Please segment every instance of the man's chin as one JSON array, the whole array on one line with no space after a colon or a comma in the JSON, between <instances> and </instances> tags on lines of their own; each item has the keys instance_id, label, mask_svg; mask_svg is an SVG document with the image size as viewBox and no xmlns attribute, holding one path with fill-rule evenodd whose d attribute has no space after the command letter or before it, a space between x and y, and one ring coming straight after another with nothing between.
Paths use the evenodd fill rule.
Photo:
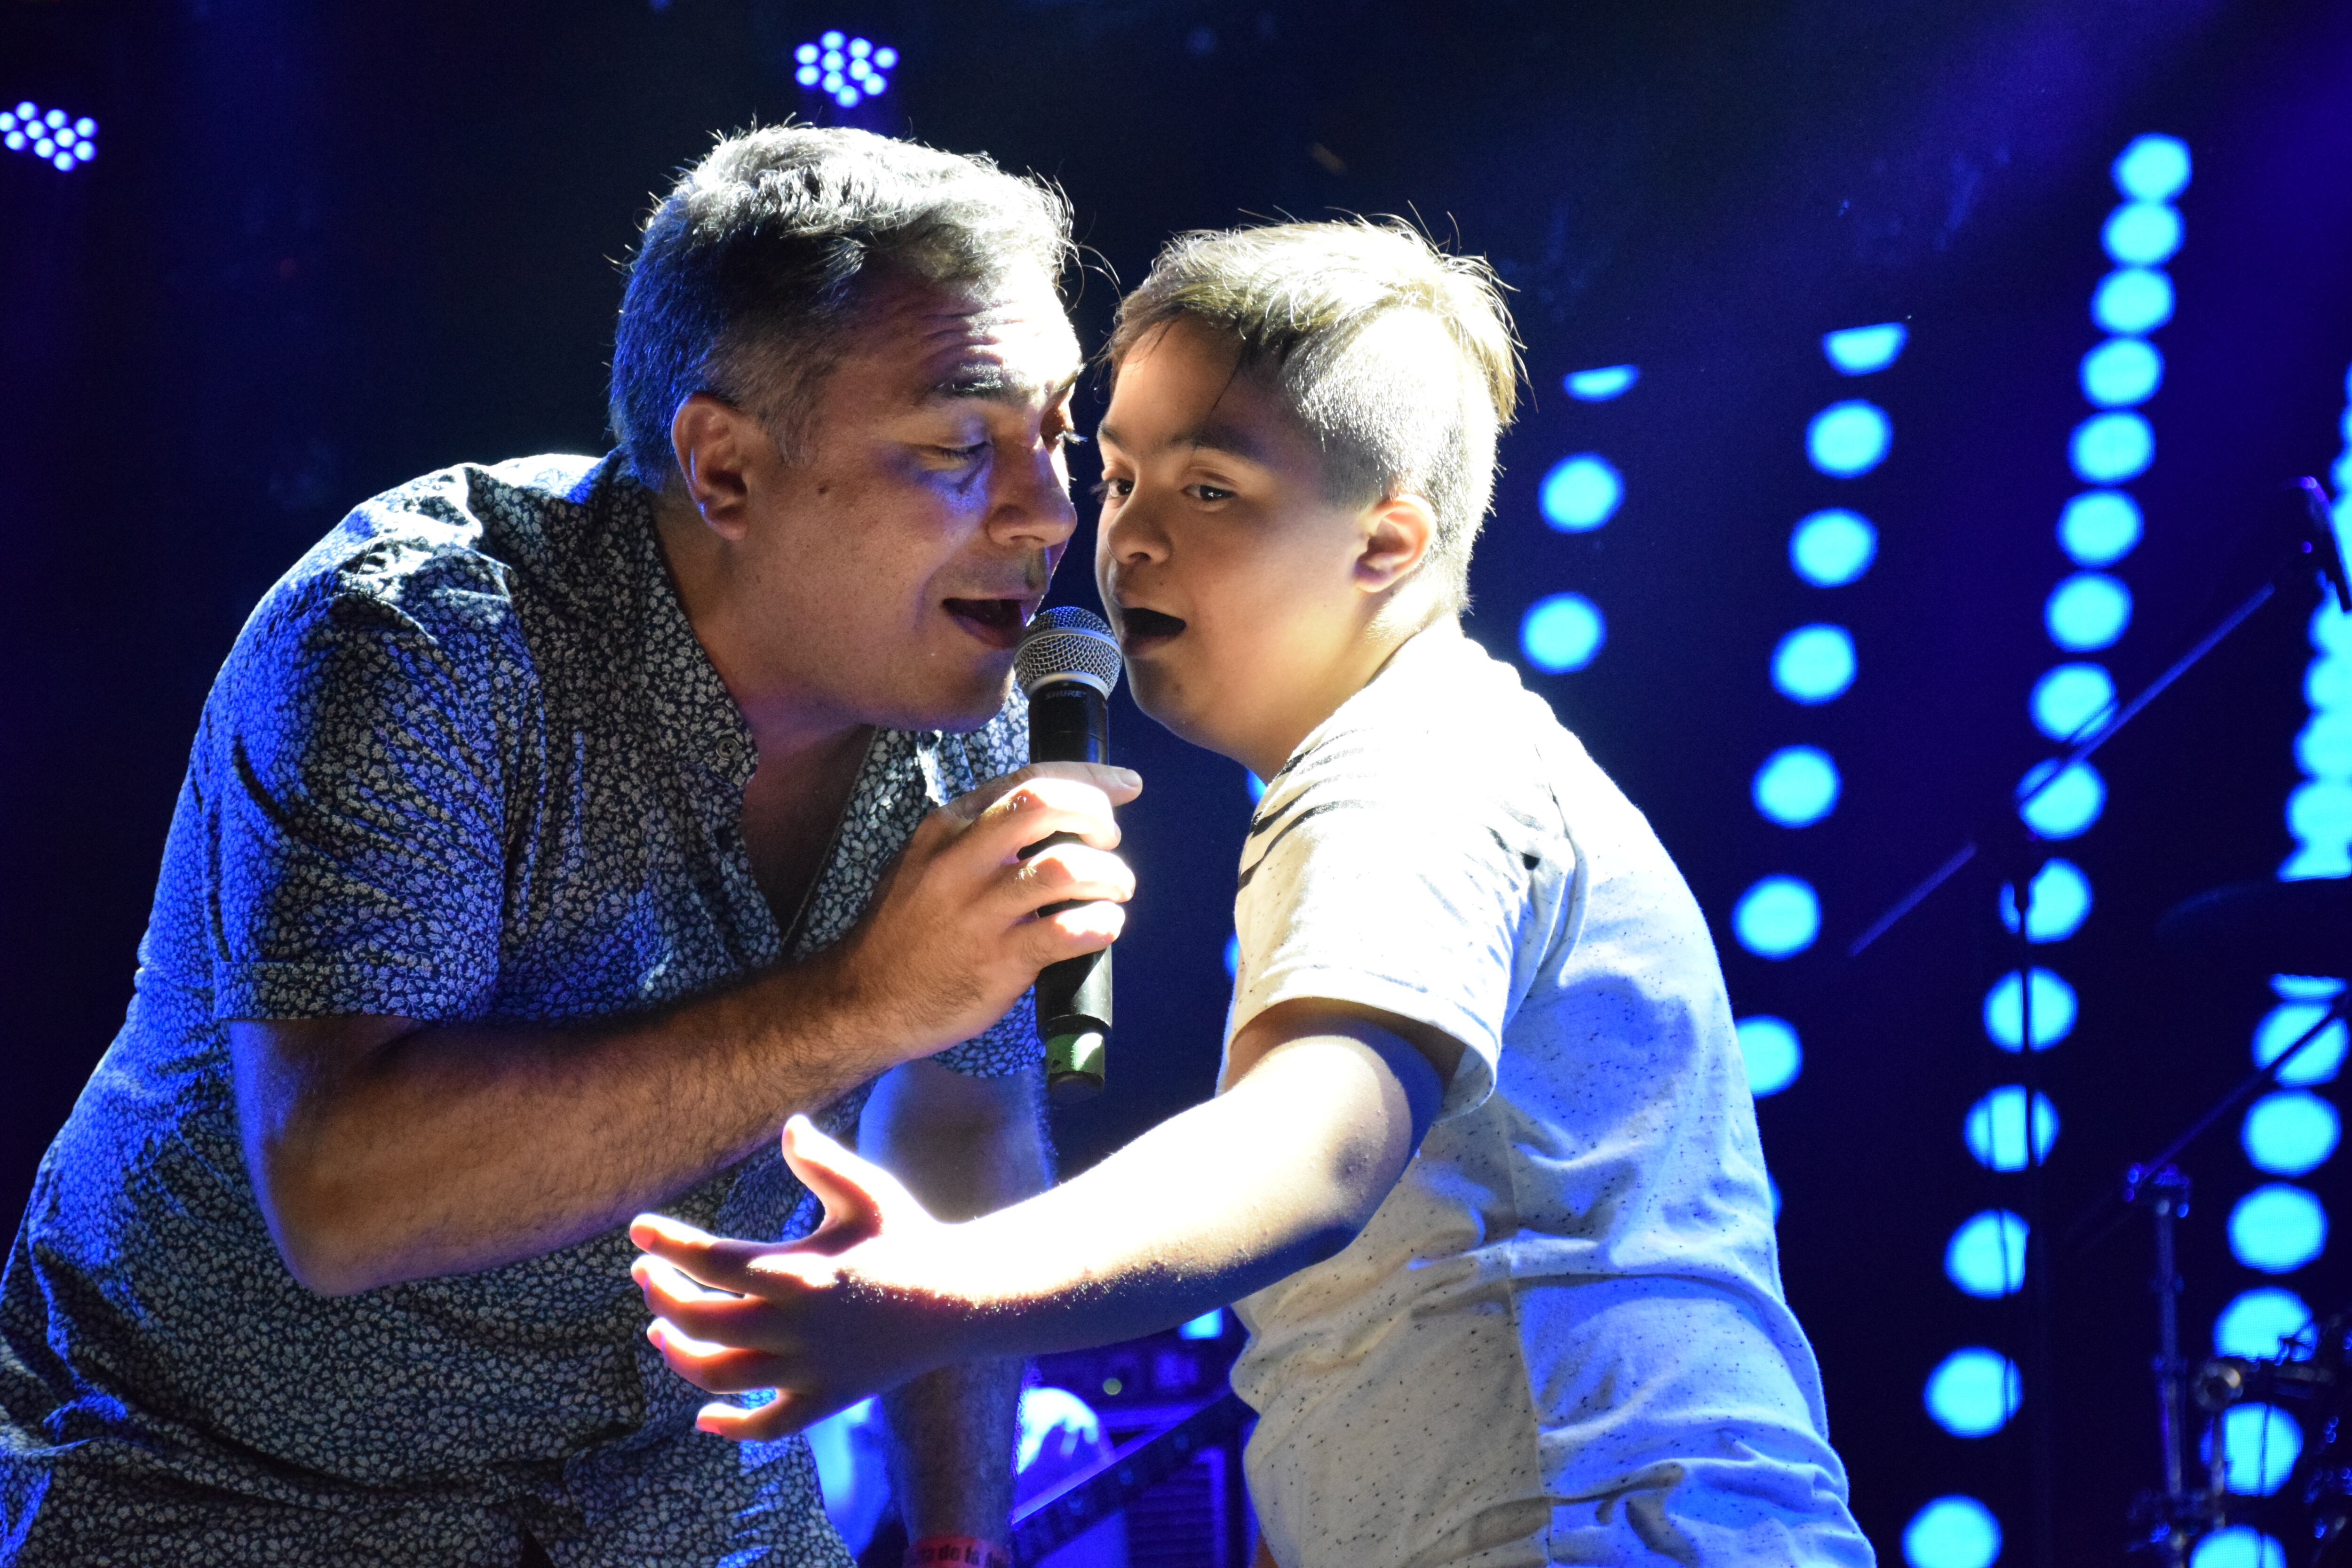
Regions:
<instances>
[{"instance_id":1,"label":"man's chin","mask_svg":"<svg viewBox=\"0 0 2352 1568\"><path fill-rule=\"evenodd\" d=\"M1003 711L1012 690L1012 661L1010 657L991 661L996 668L975 672L975 679L959 690L938 690L923 693L920 698L907 704L902 716L887 721L891 728L966 733L983 728Z\"/></svg>"}]
</instances>

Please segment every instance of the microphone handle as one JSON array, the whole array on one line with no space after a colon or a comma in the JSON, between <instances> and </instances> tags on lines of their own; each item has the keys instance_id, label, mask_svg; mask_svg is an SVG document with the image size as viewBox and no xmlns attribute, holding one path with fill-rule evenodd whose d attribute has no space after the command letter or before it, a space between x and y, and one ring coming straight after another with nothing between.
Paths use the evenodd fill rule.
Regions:
<instances>
[{"instance_id":1,"label":"microphone handle","mask_svg":"<svg viewBox=\"0 0 2352 1568\"><path fill-rule=\"evenodd\" d=\"M1112 1017L1112 963L1108 949L1045 965L1034 984L1037 1024L1046 1047L1047 1096L1055 1104L1074 1104L1090 1099L1103 1089ZM1102 694L1082 682L1064 680L1045 682L1030 694L1031 761L1105 763L1108 750L1108 703ZM1056 834L1025 853L1076 839L1075 835ZM1075 901L1048 906L1039 913L1049 915L1075 906Z\"/></svg>"}]
</instances>

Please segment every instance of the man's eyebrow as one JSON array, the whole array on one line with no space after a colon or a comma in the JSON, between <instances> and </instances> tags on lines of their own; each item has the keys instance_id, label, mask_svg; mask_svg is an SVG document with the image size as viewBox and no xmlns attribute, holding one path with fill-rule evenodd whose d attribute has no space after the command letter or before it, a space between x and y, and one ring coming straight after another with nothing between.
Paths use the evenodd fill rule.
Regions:
<instances>
[{"instance_id":1,"label":"man's eyebrow","mask_svg":"<svg viewBox=\"0 0 2352 1568\"><path fill-rule=\"evenodd\" d=\"M1264 466L1271 460L1266 444L1240 425L1225 420L1212 419L1193 427L1178 433L1160 445L1162 450L1180 447L1220 452ZM1116 427L1107 421L1097 425L1098 440L1130 450L1129 444Z\"/></svg>"},{"instance_id":2,"label":"man's eyebrow","mask_svg":"<svg viewBox=\"0 0 2352 1568\"><path fill-rule=\"evenodd\" d=\"M957 365L926 389L923 399L925 403L970 399L1012 403L1025 403L1043 391L1038 400L1049 406L1059 403L1073 388L1083 373L1083 366L1073 367L1062 379L1048 384L1012 374L1000 363L976 361Z\"/></svg>"}]
</instances>

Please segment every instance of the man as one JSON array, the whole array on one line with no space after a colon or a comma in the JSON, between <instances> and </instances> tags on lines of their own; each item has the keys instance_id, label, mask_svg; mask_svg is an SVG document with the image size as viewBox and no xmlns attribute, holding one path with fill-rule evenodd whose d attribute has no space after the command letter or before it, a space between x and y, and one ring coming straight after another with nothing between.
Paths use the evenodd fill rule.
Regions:
<instances>
[{"instance_id":1,"label":"man","mask_svg":"<svg viewBox=\"0 0 2352 1568\"><path fill-rule=\"evenodd\" d=\"M756 1236L799 1234L815 1207L772 1150L787 1115L812 1110L950 1212L980 1213L1044 1184L1026 989L1041 963L1105 945L1130 888L1108 812L1135 784L1114 769L1017 769L1026 717L1006 700L1012 649L1075 525L1061 451L1080 356L1055 288L1069 243L1060 199L985 164L856 132L782 127L727 141L684 177L649 222L623 305L612 372L616 455L445 469L363 505L269 592L238 639L207 703L178 805L129 1018L43 1164L0 1293L0 1562L615 1564L841 1561L800 1442L744 1449L691 1431L695 1400L646 1342L619 1224L644 1205ZM1004 1527L1013 1380L1003 1365L910 1384L891 1405L910 1532L992 1538ZM1018 851L1060 831L1080 838L1023 862Z\"/></svg>"}]
</instances>

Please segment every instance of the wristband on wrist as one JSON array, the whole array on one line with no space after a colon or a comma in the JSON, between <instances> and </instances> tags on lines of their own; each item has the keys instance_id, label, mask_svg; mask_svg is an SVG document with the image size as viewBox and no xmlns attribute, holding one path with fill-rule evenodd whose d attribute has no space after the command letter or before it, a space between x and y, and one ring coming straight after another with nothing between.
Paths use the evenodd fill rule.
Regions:
<instances>
[{"instance_id":1,"label":"wristband on wrist","mask_svg":"<svg viewBox=\"0 0 2352 1568\"><path fill-rule=\"evenodd\" d=\"M947 1568L950 1565L960 1565L963 1568L1013 1568L1010 1550L1001 1543L970 1536L928 1535L909 1542L903 1559L904 1568Z\"/></svg>"}]
</instances>

